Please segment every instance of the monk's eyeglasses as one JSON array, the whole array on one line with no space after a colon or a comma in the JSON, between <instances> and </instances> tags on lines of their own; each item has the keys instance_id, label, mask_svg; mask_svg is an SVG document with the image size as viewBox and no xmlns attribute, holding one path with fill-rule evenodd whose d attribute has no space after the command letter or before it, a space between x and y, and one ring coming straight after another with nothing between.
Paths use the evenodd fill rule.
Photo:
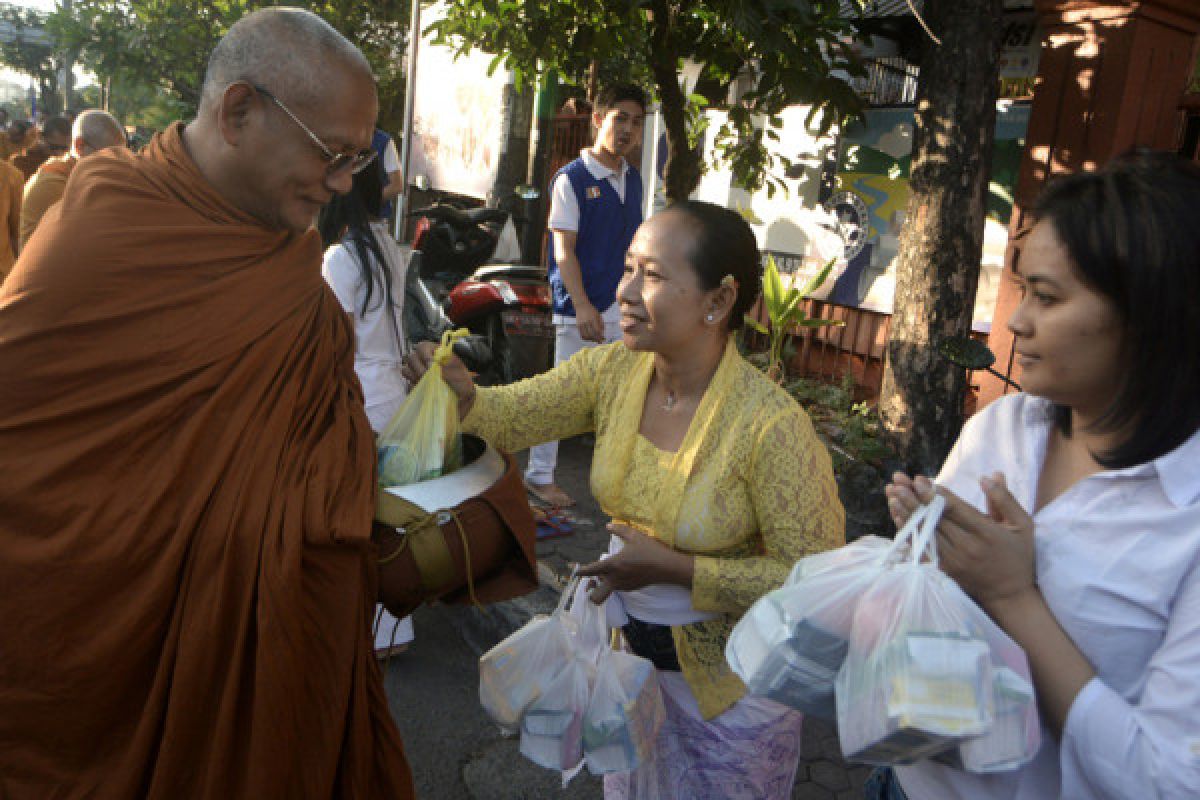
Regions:
<instances>
[{"instance_id":1,"label":"monk's eyeglasses","mask_svg":"<svg viewBox=\"0 0 1200 800\"><path fill-rule=\"evenodd\" d=\"M358 174L368 167L376 158L376 150L368 148L352 152L335 152L329 147L273 94L261 86L251 85L254 90L272 101L298 126L302 129L321 152L327 163L326 168L327 174L332 175L347 169L353 174Z\"/></svg>"}]
</instances>

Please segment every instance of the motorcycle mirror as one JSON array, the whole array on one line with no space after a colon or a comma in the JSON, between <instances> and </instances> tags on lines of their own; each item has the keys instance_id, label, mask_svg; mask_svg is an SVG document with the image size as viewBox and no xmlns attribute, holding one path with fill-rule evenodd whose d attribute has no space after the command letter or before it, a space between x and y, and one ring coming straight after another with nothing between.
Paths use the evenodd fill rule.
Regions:
<instances>
[{"instance_id":1,"label":"motorcycle mirror","mask_svg":"<svg viewBox=\"0 0 1200 800\"><path fill-rule=\"evenodd\" d=\"M970 337L958 336L944 338L938 343L937 350L940 355L952 363L967 370L984 370L1020 391L1021 387L1016 383L993 368L995 361L995 356L989 348L981 342Z\"/></svg>"},{"instance_id":2,"label":"motorcycle mirror","mask_svg":"<svg viewBox=\"0 0 1200 800\"><path fill-rule=\"evenodd\" d=\"M423 174L419 175L416 175L413 180L413 186L421 191L428 191L430 187L430 182L427 176Z\"/></svg>"},{"instance_id":3,"label":"motorcycle mirror","mask_svg":"<svg viewBox=\"0 0 1200 800\"><path fill-rule=\"evenodd\" d=\"M520 184L513 188L514 193L523 200L533 200L540 197L540 191L532 185L526 184Z\"/></svg>"}]
</instances>

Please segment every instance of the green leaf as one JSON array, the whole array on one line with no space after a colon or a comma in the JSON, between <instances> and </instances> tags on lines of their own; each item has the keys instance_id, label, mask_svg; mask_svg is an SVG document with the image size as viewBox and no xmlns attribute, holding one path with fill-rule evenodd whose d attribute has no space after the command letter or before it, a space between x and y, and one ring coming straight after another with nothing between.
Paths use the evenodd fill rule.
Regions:
<instances>
[{"instance_id":1,"label":"green leaf","mask_svg":"<svg viewBox=\"0 0 1200 800\"><path fill-rule=\"evenodd\" d=\"M836 259L830 259L819 272L811 278L800 291L806 297L811 295L819 289L827 279L832 269L836 262Z\"/></svg>"},{"instance_id":2,"label":"green leaf","mask_svg":"<svg viewBox=\"0 0 1200 800\"><path fill-rule=\"evenodd\" d=\"M744 315L744 324L761 334L768 334L769 332L768 328L760 323L759 321L748 315Z\"/></svg>"}]
</instances>

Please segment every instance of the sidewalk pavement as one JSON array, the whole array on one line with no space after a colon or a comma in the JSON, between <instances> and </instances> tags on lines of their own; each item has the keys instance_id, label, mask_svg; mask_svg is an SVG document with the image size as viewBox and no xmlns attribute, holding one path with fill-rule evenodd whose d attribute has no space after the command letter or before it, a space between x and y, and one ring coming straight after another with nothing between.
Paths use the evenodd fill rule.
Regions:
<instances>
[{"instance_id":1,"label":"sidewalk pavement","mask_svg":"<svg viewBox=\"0 0 1200 800\"><path fill-rule=\"evenodd\" d=\"M469 608L446 609L467 645L477 652L482 653L520 626L535 613L549 613L556 604L559 590L569 575L573 565L593 561L607 549L608 535L604 526L609 520L598 507L588 488L592 449L591 437L577 437L560 443L557 476L558 484L577 501L568 512L574 531L567 535L541 540L537 545L541 586L531 594L513 601L491 605L481 611ZM871 768L847 764L842 760L836 732L831 725L807 718L804 723L802 757L792 798L796 800L856 800L862 797L862 786Z\"/></svg>"}]
</instances>

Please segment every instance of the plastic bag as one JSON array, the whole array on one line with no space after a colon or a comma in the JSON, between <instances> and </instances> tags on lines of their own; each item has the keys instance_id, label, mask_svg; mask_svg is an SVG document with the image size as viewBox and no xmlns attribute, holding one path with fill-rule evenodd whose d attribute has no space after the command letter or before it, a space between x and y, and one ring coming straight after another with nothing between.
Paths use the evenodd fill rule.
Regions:
<instances>
[{"instance_id":1,"label":"plastic bag","mask_svg":"<svg viewBox=\"0 0 1200 800\"><path fill-rule=\"evenodd\" d=\"M514 734L520 729L521 717L530 705L551 689L563 668L572 657L578 622L565 612L577 579L572 579L563 592L558 605L552 615L537 615L522 627L492 648L480 658L480 701L487 714L507 733Z\"/></svg>"},{"instance_id":2,"label":"plastic bag","mask_svg":"<svg viewBox=\"0 0 1200 800\"><path fill-rule=\"evenodd\" d=\"M851 624L858 599L881 573L899 545L881 537L867 536L841 548L809 556L798 561L784 586L760 598L734 627L726 647L727 661L752 694L763 696L813 716L833 721L836 717L834 681L847 653Z\"/></svg>"},{"instance_id":3,"label":"plastic bag","mask_svg":"<svg viewBox=\"0 0 1200 800\"><path fill-rule=\"evenodd\" d=\"M992 669L993 721L988 732L936 757L942 763L976 773L987 773L1011 770L1031 760L1041 745L1041 727L1027 658L1023 650L983 612L975 607L974 602L953 582L949 590L960 595L960 602L967 604L976 612L969 615L969 624L989 645Z\"/></svg>"},{"instance_id":4,"label":"plastic bag","mask_svg":"<svg viewBox=\"0 0 1200 800\"><path fill-rule=\"evenodd\" d=\"M1036 713L1026 655L938 568L935 531L946 501L940 496L916 511L897 538L910 544L908 559L889 562L855 607L847 658L836 679L837 719L843 753L849 760L883 765L906 764L940 754L973 771L1007 770L1027 761L1036 751Z\"/></svg>"},{"instance_id":5,"label":"plastic bag","mask_svg":"<svg viewBox=\"0 0 1200 800\"><path fill-rule=\"evenodd\" d=\"M520 752L535 764L562 772L563 787L582 769L584 756L583 745L583 721L588 709L596 676L596 664L607 643L607 628L603 608L590 602L580 581L574 579L563 592L560 610L567 598L571 597L571 605L566 613L572 622L562 629L567 632L570 650L566 657L550 667L559 669L556 676L526 708L520 722Z\"/></svg>"},{"instance_id":6,"label":"plastic bag","mask_svg":"<svg viewBox=\"0 0 1200 800\"><path fill-rule=\"evenodd\" d=\"M577 773L583 762L582 728L590 697L595 667L584 658L574 653L560 668L557 676L546 688L544 693L530 704L521 719L520 734L520 753L539 766L563 772L564 785Z\"/></svg>"},{"instance_id":7,"label":"plastic bag","mask_svg":"<svg viewBox=\"0 0 1200 800\"><path fill-rule=\"evenodd\" d=\"M457 396L442 378L441 368L451 356L453 342L467 335L469 331L462 329L444 333L434 354L432 364L394 415L378 438L377 448L380 486L402 486L434 478L458 468L462 459Z\"/></svg>"},{"instance_id":8,"label":"plastic bag","mask_svg":"<svg viewBox=\"0 0 1200 800\"><path fill-rule=\"evenodd\" d=\"M586 764L593 775L633 771L652 757L655 740L666 716L665 708L655 667L649 660L624 651L607 649L600 656L594 690L584 719L583 736Z\"/></svg>"}]
</instances>

